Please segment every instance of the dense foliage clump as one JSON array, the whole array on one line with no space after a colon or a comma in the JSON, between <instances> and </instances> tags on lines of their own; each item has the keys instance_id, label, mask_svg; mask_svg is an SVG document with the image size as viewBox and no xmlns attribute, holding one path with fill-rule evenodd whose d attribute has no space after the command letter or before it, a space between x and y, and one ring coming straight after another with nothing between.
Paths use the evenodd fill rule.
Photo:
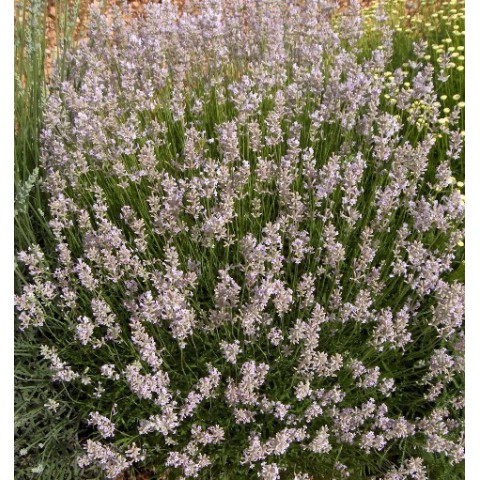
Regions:
<instances>
[{"instance_id":1,"label":"dense foliage clump","mask_svg":"<svg viewBox=\"0 0 480 480\"><path fill-rule=\"evenodd\" d=\"M439 478L437 463L456 465L463 461L464 286L461 280L464 229L462 95L448 90L462 87L461 34L427 43L416 26L407 41L393 10L372 9L363 14L355 3L341 15L326 1L213 0L187 3L180 14L174 3L148 4L142 17L127 22L118 10L111 19L93 11L89 35L64 61L65 79L55 72L45 111L41 161L48 207L42 214L51 234L16 255L26 277L15 301L21 335L32 334L41 357L48 364L57 395L44 405L53 413L66 402L82 416L80 468L100 469L106 478L115 478L132 466L184 477L285 479L336 478L418 479ZM460 26L463 9L450 7L449 14Z\"/></svg>"}]
</instances>

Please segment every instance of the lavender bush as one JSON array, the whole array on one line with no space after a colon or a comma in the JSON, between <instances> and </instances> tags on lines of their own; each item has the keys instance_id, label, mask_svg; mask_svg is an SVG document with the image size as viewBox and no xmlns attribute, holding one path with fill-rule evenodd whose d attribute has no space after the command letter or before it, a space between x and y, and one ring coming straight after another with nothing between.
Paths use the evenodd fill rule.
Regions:
<instances>
[{"instance_id":1,"label":"lavender bush","mask_svg":"<svg viewBox=\"0 0 480 480\"><path fill-rule=\"evenodd\" d=\"M83 420L79 436L83 449L77 460L87 476L101 470L103 478L116 478L129 469L171 474L175 478L350 479L371 478L386 480L440 478L461 478L463 454L463 233L463 6L450 2L425 25L405 19L398 2L362 12L355 2L342 15L327 1L211 0L185 3L181 14L173 3L147 5L143 16L127 22L118 9L110 19L93 10L89 36L67 57L63 81L57 71L45 110L42 163L48 208L38 214L49 224L50 234L16 255L23 284L15 299L19 330L37 345L42 364L48 364L57 394L44 404L53 417L64 404L74 408ZM453 19L453 34L427 43L421 34L438 31Z\"/></svg>"}]
</instances>

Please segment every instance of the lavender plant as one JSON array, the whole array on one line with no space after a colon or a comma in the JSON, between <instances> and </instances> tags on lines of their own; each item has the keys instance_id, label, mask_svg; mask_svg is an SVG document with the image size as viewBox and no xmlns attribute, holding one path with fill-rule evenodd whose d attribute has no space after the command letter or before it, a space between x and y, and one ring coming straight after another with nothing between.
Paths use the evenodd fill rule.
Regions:
<instances>
[{"instance_id":1,"label":"lavender plant","mask_svg":"<svg viewBox=\"0 0 480 480\"><path fill-rule=\"evenodd\" d=\"M79 467L113 479L130 469L148 469L154 475L167 472L175 478L345 479L375 478L379 480L440 478L447 468L451 478L461 478L463 455L463 219L463 87L461 61L463 6L449 5L447 18L454 14L459 34L426 42L420 29L400 33L394 8L361 11L355 2L341 16L327 1L210 0L185 3L181 14L171 2L147 5L143 16L127 22L119 9L109 18L93 10L88 38L66 56L66 78L55 72L45 111L41 159L48 205L43 214L50 233L17 254L23 285L15 299L19 330L35 339L42 365L48 365L58 395L44 403L49 412L68 404L81 416Z\"/></svg>"},{"instance_id":2,"label":"lavender plant","mask_svg":"<svg viewBox=\"0 0 480 480\"><path fill-rule=\"evenodd\" d=\"M48 224L41 212L47 210L45 195L40 188L43 172L39 169L40 133L42 126L42 114L47 94L47 56L48 6L55 6L57 15L56 36L59 44L67 46L72 42L72 33L76 17L75 2L70 2L70 9L66 0L22 0L15 3L15 91L14 95L15 111L15 248L18 253L50 233ZM59 394L57 385L53 384L47 365L38 365L38 345L35 329L15 337L15 479L26 480L39 477L45 479L78 479L80 475L76 459L79 447L78 433L80 419L74 405L63 401L53 412L44 405L55 405L55 399ZM15 277L16 290L25 282L22 271L17 269Z\"/></svg>"}]
</instances>

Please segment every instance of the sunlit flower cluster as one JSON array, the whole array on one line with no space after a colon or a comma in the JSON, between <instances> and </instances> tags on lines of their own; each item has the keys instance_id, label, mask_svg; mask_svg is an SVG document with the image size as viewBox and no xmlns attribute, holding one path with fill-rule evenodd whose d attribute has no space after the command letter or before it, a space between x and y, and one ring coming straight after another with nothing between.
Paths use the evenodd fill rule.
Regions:
<instances>
[{"instance_id":1,"label":"sunlit flower cluster","mask_svg":"<svg viewBox=\"0 0 480 480\"><path fill-rule=\"evenodd\" d=\"M68 80L55 81L47 104L42 156L51 238L17 255L30 279L15 298L20 330L42 336L41 356L52 371L52 380L82 407L86 432L78 465L97 468L112 480L131 466L169 470L184 478L232 473L232 478L295 479L326 478L426 479L431 453L455 464L463 460L463 285L455 276L462 263L464 209L462 99L458 91L439 97L438 86L448 84L452 68L463 66L463 49L444 39L432 48L416 38L410 62L394 64L394 27L381 9L367 15L377 31L376 46L364 54L365 18L354 2L346 15L339 15L327 1L212 0L186 3L181 15L173 3L147 5L143 17L127 22L118 10L112 20L93 11L89 37L67 58ZM375 466L360 474L356 467L371 457ZM58 404L50 399L45 407L54 412Z\"/></svg>"}]
</instances>

